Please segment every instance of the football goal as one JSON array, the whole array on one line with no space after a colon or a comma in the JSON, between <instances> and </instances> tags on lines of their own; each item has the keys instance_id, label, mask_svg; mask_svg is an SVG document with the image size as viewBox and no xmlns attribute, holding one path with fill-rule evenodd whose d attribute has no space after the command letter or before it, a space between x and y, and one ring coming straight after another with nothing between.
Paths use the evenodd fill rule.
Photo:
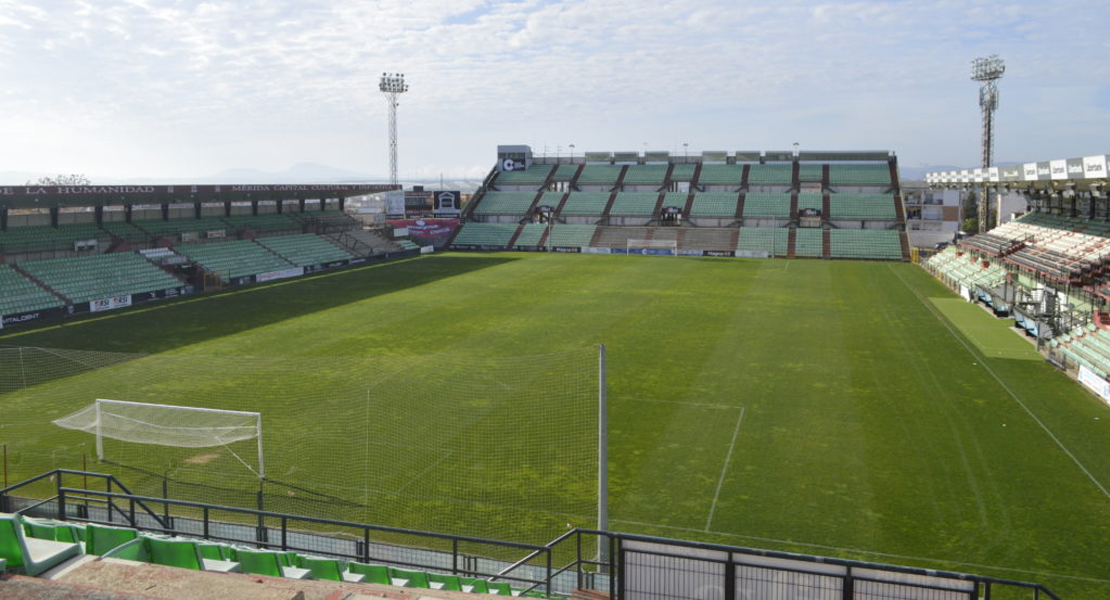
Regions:
<instances>
[{"instance_id":1,"label":"football goal","mask_svg":"<svg viewBox=\"0 0 1110 600\"><path fill-rule=\"evenodd\" d=\"M626 254L678 256L678 244L676 240L657 240L635 239L628 239L626 242Z\"/></svg>"},{"instance_id":2,"label":"football goal","mask_svg":"<svg viewBox=\"0 0 1110 600\"><path fill-rule=\"evenodd\" d=\"M52 423L64 428L95 434L97 456L100 461L105 461L104 438L139 444L147 444L183 448L226 447L235 458L260 479L265 477L264 468L261 413L101 399L97 399L94 403ZM257 456L252 460L241 455L242 449L235 449L236 443L257 439Z\"/></svg>"}]
</instances>

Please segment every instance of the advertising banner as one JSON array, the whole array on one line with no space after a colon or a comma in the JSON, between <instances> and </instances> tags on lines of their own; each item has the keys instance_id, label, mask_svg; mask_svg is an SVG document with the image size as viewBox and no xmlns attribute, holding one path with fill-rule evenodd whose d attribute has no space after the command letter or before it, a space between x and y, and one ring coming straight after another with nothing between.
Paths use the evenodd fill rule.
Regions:
<instances>
[{"instance_id":1,"label":"advertising banner","mask_svg":"<svg viewBox=\"0 0 1110 600\"><path fill-rule=\"evenodd\" d=\"M701 251L701 255L708 257L731 257L738 256L740 251L736 253L729 251L711 250ZM766 253L758 253L762 255L758 258L766 258Z\"/></svg>"},{"instance_id":2,"label":"advertising banner","mask_svg":"<svg viewBox=\"0 0 1110 600\"><path fill-rule=\"evenodd\" d=\"M258 274L256 277L256 282L263 282L304 275L304 267L295 267L297 268L292 268Z\"/></svg>"},{"instance_id":3,"label":"advertising banner","mask_svg":"<svg viewBox=\"0 0 1110 600\"><path fill-rule=\"evenodd\" d=\"M610 248L606 247L582 247L582 253L593 254L610 254Z\"/></svg>"},{"instance_id":4,"label":"advertising banner","mask_svg":"<svg viewBox=\"0 0 1110 600\"><path fill-rule=\"evenodd\" d=\"M1059 159L1057 160L1053 160L1049 162L1051 179L1054 180L1068 179L1067 162L1065 159Z\"/></svg>"},{"instance_id":5,"label":"advertising banner","mask_svg":"<svg viewBox=\"0 0 1110 600\"><path fill-rule=\"evenodd\" d=\"M461 191L435 191L433 197L433 212L438 213L449 213L445 216L451 216L451 213L458 215L461 211Z\"/></svg>"},{"instance_id":6,"label":"advertising banner","mask_svg":"<svg viewBox=\"0 0 1110 600\"><path fill-rule=\"evenodd\" d=\"M455 218L388 220L389 225L395 229L406 229L410 239L421 246L444 246L459 226L459 219Z\"/></svg>"},{"instance_id":7,"label":"advertising banner","mask_svg":"<svg viewBox=\"0 0 1110 600\"><path fill-rule=\"evenodd\" d=\"M89 310L92 312L97 312L132 306L132 299L131 295L126 295L103 299L89 301Z\"/></svg>"},{"instance_id":8,"label":"advertising banner","mask_svg":"<svg viewBox=\"0 0 1110 600\"><path fill-rule=\"evenodd\" d=\"M1086 178L1106 178L1108 173L1107 164L1107 156L1103 155L1084 157L1083 160Z\"/></svg>"},{"instance_id":9,"label":"advertising banner","mask_svg":"<svg viewBox=\"0 0 1110 600\"><path fill-rule=\"evenodd\" d=\"M763 251L759 251L737 250L734 255L741 258L771 258L771 254Z\"/></svg>"},{"instance_id":10,"label":"advertising banner","mask_svg":"<svg viewBox=\"0 0 1110 600\"><path fill-rule=\"evenodd\" d=\"M1067 177L1070 179L1083 179L1085 175L1084 163L1082 158L1066 159L1067 171Z\"/></svg>"},{"instance_id":11,"label":"advertising banner","mask_svg":"<svg viewBox=\"0 0 1110 600\"><path fill-rule=\"evenodd\" d=\"M24 323L29 323L63 314L67 310L60 308L53 308L21 313L3 315L0 319L2 321L3 327L7 327Z\"/></svg>"},{"instance_id":12,"label":"advertising banner","mask_svg":"<svg viewBox=\"0 0 1110 600\"><path fill-rule=\"evenodd\" d=\"M405 193L400 190L386 192L384 195L386 210L386 214L392 216L405 216Z\"/></svg>"},{"instance_id":13,"label":"advertising banner","mask_svg":"<svg viewBox=\"0 0 1110 600\"><path fill-rule=\"evenodd\" d=\"M1079 369L1078 379L1082 384L1108 403L1110 403L1110 383L1097 375L1086 367L1081 365Z\"/></svg>"},{"instance_id":14,"label":"advertising banner","mask_svg":"<svg viewBox=\"0 0 1110 600\"><path fill-rule=\"evenodd\" d=\"M1023 166L1023 177L1025 181L1036 181L1038 177L1037 163L1025 163Z\"/></svg>"}]
</instances>

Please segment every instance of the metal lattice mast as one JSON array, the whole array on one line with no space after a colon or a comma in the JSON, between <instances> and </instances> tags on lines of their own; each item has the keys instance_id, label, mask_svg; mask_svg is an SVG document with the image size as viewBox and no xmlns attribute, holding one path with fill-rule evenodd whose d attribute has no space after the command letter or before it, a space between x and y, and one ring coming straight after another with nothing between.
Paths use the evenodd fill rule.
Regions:
<instances>
[{"instance_id":1,"label":"metal lattice mast","mask_svg":"<svg viewBox=\"0 0 1110 600\"><path fill-rule=\"evenodd\" d=\"M397 151L397 118L398 96L407 91L408 87L404 79L404 74L398 73L382 73L379 88L385 95L389 107L388 124L390 159L390 185L398 186Z\"/></svg>"},{"instance_id":2,"label":"metal lattice mast","mask_svg":"<svg viewBox=\"0 0 1110 600\"><path fill-rule=\"evenodd\" d=\"M981 152L982 168L986 169L990 167L993 160L994 134L993 121L993 115L998 106L999 91L995 82L1002 77L1005 71L1005 66L1002 59L997 55L977 58L972 61L972 80L981 82L979 100L982 116ZM987 231L990 227L990 200L987 190L987 185L981 186L978 215L979 219L979 232Z\"/></svg>"}]
</instances>

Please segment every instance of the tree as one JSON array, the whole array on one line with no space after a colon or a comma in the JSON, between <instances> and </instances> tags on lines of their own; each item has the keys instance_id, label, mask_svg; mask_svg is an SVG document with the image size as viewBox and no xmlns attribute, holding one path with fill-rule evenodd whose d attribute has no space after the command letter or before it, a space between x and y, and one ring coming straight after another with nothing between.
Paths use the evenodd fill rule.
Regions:
<instances>
[{"instance_id":1,"label":"tree","mask_svg":"<svg viewBox=\"0 0 1110 600\"><path fill-rule=\"evenodd\" d=\"M972 234L978 233L979 229L977 217L973 217L964 220L962 226L962 231L967 233Z\"/></svg>"},{"instance_id":2,"label":"tree","mask_svg":"<svg viewBox=\"0 0 1110 600\"><path fill-rule=\"evenodd\" d=\"M42 186L84 186L91 185L91 181L83 174L70 174L68 175L60 174L54 177L45 176L34 182L28 181L26 185L31 186L35 185Z\"/></svg>"}]
</instances>

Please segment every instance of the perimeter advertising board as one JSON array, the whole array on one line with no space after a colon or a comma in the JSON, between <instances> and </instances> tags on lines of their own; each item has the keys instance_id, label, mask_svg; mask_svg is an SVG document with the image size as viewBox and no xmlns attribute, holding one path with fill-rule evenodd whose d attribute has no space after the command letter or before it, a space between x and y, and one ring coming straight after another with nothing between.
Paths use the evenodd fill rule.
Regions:
<instances>
[{"instance_id":1,"label":"perimeter advertising board","mask_svg":"<svg viewBox=\"0 0 1110 600\"><path fill-rule=\"evenodd\" d=\"M1107 163L1107 156L1103 155L1083 157L1086 178L1102 178L1107 177L1108 172Z\"/></svg>"},{"instance_id":2,"label":"perimeter advertising board","mask_svg":"<svg viewBox=\"0 0 1110 600\"><path fill-rule=\"evenodd\" d=\"M1110 382L1100 377L1086 367L1080 364L1078 376L1078 379L1082 384L1108 403L1110 403Z\"/></svg>"},{"instance_id":3,"label":"perimeter advertising board","mask_svg":"<svg viewBox=\"0 0 1110 600\"><path fill-rule=\"evenodd\" d=\"M395 229L406 229L411 240L422 246L444 246L458 228L460 220L456 218L430 218L428 219L417 219L389 220L388 224Z\"/></svg>"}]
</instances>

